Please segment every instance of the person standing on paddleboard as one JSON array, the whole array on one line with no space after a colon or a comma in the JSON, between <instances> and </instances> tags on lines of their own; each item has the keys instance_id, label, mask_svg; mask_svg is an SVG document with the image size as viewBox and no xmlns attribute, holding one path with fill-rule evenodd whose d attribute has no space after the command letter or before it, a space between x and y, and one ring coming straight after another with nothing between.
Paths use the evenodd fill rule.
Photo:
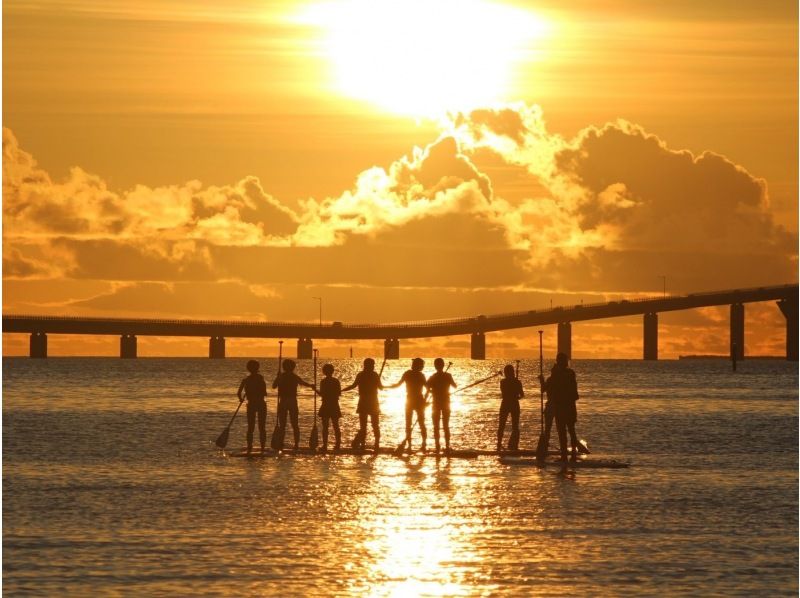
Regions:
<instances>
[{"instance_id":1,"label":"person standing on paddleboard","mask_svg":"<svg viewBox=\"0 0 800 598\"><path fill-rule=\"evenodd\" d=\"M279 406L278 412L279 425L283 435L286 429L287 417L290 417L294 438L294 446L295 450L299 448L300 435L298 418L299 412L297 398L297 390L298 386L302 386L313 389L314 385L304 381L295 372L296 364L293 360L287 359L282 363L283 372L278 373L273 383L272 387L278 389Z\"/></svg>"},{"instance_id":2,"label":"person standing on paddleboard","mask_svg":"<svg viewBox=\"0 0 800 598\"><path fill-rule=\"evenodd\" d=\"M457 387L451 374L444 371L444 360L441 358L435 358L434 365L436 372L429 377L426 385L430 392L432 397L432 417L434 434L435 448L437 455L440 450L440 440L439 438L440 420L444 428L445 448L446 452L450 453L450 431L449 427L450 413L450 388L456 388Z\"/></svg>"},{"instance_id":3,"label":"person standing on paddleboard","mask_svg":"<svg viewBox=\"0 0 800 598\"><path fill-rule=\"evenodd\" d=\"M360 440L358 448L363 450L365 446L367 418L371 420L374 438L374 448L377 455L380 442L379 416L380 412L378 396L378 391L384 388L378 374L374 371L375 361L371 358L366 358L363 363L363 370L357 374L353 383L342 390L343 393L358 387L359 398L357 409L360 425L359 436Z\"/></svg>"},{"instance_id":4,"label":"person standing on paddleboard","mask_svg":"<svg viewBox=\"0 0 800 598\"><path fill-rule=\"evenodd\" d=\"M323 366L322 371L325 377L320 382L319 387L319 391L322 401L318 414L322 421L322 436L323 442L322 451L326 452L328 448L328 441L329 423L332 422L334 431L335 441L334 451L339 451L341 443L341 433L339 423L342 414L339 404L339 398L341 394L341 385L339 379L333 377L334 366L329 363Z\"/></svg>"},{"instance_id":5,"label":"person standing on paddleboard","mask_svg":"<svg viewBox=\"0 0 800 598\"><path fill-rule=\"evenodd\" d=\"M502 452L502 444L506 423L509 415L511 415L512 421L512 430L509 442L509 449L515 449L518 443L519 437L520 408L519 399L525 396L522 385L520 381L516 376L514 366L509 364L504 367L504 377L500 382L500 387L502 398L499 414L499 423L497 437L497 450Z\"/></svg>"},{"instance_id":6,"label":"person standing on paddleboard","mask_svg":"<svg viewBox=\"0 0 800 598\"><path fill-rule=\"evenodd\" d=\"M569 361L566 353L558 353L550 376L546 380L540 374L540 382L544 391L546 392L554 414L558 432L561 456L562 461L566 462L568 454L567 449L567 430L570 434L572 459L575 459L578 451L578 441L575 426L577 419L576 401L579 399L576 376L574 371L568 367Z\"/></svg>"},{"instance_id":7,"label":"person standing on paddleboard","mask_svg":"<svg viewBox=\"0 0 800 598\"><path fill-rule=\"evenodd\" d=\"M425 409L426 403L423 391L426 386L426 378L422 371L424 367L424 360L418 357L412 360L411 368L405 372L397 383L387 386L387 388L396 388L405 383L406 387L405 421L406 435L408 442L408 451L411 452L412 416L416 412L422 440L421 450L424 454L426 447L427 432L425 424Z\"/></svg>"},{"instance_id":8,"label":"person standing on paddleboard","mask_svg":"<svg viewBox=\"0 0 800 598\"><path fill-rule=\"evenodd\" d=\"M263 454L266 443L266 418L267 408L265 399L267 394L266 382L261 374L259 374L260 364L254 360L248 360L246 367L250 374L242 380L237 393L240 403L247 398L247 456L251 454L252 450L254 431L256 420L258 420L259 436L261 450Z\"/></svg>"}]
</instances>

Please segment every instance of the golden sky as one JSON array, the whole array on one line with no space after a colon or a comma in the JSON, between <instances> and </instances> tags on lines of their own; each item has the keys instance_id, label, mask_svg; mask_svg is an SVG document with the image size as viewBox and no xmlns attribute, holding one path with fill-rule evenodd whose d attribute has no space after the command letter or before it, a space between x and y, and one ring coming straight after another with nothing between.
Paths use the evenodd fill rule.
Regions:
<instances>
[{"instance_id":1,"label":"golden sky","mask_svg":"<svg viewBox=\"0 0 800 598\"><path fill-rule=\"evenodd\" d=\"M343 0L338 2L137 0L7 1L3 3L3 312L73 315L314 320L321 295L325 320L386 322L495 313L661 293L663 275L672 294L797 282L798 111L797 2L670 1L536 2ZM661 315L660 356L727 352L727 307ZM641 318L575 324L572 341L576 357L640 357ZM784 320L773 304L747 306L747 353L781 354ZM119 339L50 337L50 354L117 354ZM207 339L140 339L140 355L204 355ZM487 352L497 357L531 354L535 330L490 334ZM468 355L468 338L401 342L401 353ZM229 340L228 354L274 354L272 343ZM4 334L3 354L27 354L27 336ZM320 343L324 354L344 355L350 343ZM378 350L381 343L353 343L361 353Z\"/></svg>"}]
</instances>

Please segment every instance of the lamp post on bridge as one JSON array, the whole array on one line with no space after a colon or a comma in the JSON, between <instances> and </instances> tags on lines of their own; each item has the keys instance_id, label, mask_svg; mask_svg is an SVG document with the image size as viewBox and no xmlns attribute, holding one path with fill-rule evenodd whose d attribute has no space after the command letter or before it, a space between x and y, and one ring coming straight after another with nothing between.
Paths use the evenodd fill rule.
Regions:
<instances>
[{"instance_id":1,"label":"lamp post on bridge","mask_svg":"<svg viewBox=\"0 0 800 598\"><path fill-rule=\"evenodd\" d=\"M321 328L322 324L322 298L320 297L312 297L312 299L320 301L319 302L319 325Z\"/></svg>"},{"instance_id":2,"label":"lamp post on bridge","mask_svg":"<svg viewBox=\"0 0 800 598\"><path fill-rule=\"evenodd\" d=\"M661 278L663 282L663 297L666 298L666 275L662 275L658 277Z\"/></svg>"}]
</instances>

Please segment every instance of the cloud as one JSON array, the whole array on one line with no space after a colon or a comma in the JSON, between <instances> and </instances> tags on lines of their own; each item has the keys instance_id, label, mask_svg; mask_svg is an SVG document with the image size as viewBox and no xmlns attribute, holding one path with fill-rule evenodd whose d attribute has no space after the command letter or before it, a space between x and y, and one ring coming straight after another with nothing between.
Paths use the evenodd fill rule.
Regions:
<instances>
[{"instance_id":1,"label":"cloud","mask_svg":"<svg viewBox=\"0 0 800 598\"><path fill-rule=\"evenodd\" d=\"M455 115L444 125L479 169L483 164L482 156L491 153L509 166L524 167L530 175L530 195L526 198L515 172L514 201L496 221L502 222L511 245L529 249L530 284L563 288L649 288L644 279L654 277L653 272L666 273L683 290L778 283L796 279L797 237L775 222L770 210L767 183L723 156L709 151L698 154L669 148L665 141L626 120L583 129L571 141L547 132L541 109L518 104L507 108ZM492 180L496 196L503 196L505 189L500 180ZM684 267L691 260L692 269Z\"/></svg>"},{"instance_id":2,"label":"cloud","mask_svg":"<svg viewBox=\"0 0 800 598\"><path fill-rule=\"evenodd\" d=\"M775 252L790 253L794 241L785 230L774 223L768 210L767 183L719 154L705 152L697 156L686 150L678 151L669 149L664 141L627 122L621 121L601 128L590 127L582 131L570 147L558 152L555 157L558 170L588 192L576 210L582 230L590 230L606 223L616 230L615 244L620 248L645 250L661 248L712 253Z\"/></svg>"},{"instance_id":3,"label":"cloud","mask_svg":"<svg viewBox=\"0 0 800 598\"><path fill-rule=\"evenodd\" d=\"M38 277L59 274L87 280L156 281L240 280L255 284L331 284L424 287L521 287L580 291L635 292L661 287L658 275L667 275L672 292L787 282L796 278L796 237L772 219L766 182L719 154L678 151L637 125L623 121L587 127L570 140L549 132L540 107L515 104L454 115L441 123L442 135L426 147L417 147L385 167L375 166L356 175L352 187L337 196L305 199L293 210L268 193L256 177L246 177L230 185L205 186L198 181L152 188L140 185L122 193L113 190L99 177L74 167L64 181L53 181L20 146L12 133L4 128L4 259L7 277Z\"/></svg>"},{"instance_id":4,"label":"cloud","mask_svg":"<svg viewBox=\"0 0 800 598\"><path fill-rule=\"evenodd\" d=\"M113 239L123 242L149 243L151 239L183 241L193 239L206 241L220 245L282 245L296 229L296 215L263 190L257 178L247 177L232 185L204 187L199 181L190 181L184 184L152 188L140 185L121 193L110 190L104 180L77 167L71 168L65 180L57 182L39 168L31 155L20 148L17 139L9 129L3 128L3 216L6 224L4 239L46 239L64 237L75 239Z\"/></svg>"},{"instance_id":5,"label":"cloud","mask_svg":"<svg viewBox=\"0 0 800 598\"><path fill-rule=\"evenodd\" d=\"M491 211L492 190L489 178L478 170L461 151L455 139L446 135L424 148L414 148L410 156L404 156L392 163L388 168L374 167L359 174L352 189L346 191L339 196L318 201L312 199L302 203L304 214L292 244L301 246L329 246L343 243L350 235L373 235L419 220L457 213L474 215L478 218L488 218Z\"/></svg>"}]
</instances>

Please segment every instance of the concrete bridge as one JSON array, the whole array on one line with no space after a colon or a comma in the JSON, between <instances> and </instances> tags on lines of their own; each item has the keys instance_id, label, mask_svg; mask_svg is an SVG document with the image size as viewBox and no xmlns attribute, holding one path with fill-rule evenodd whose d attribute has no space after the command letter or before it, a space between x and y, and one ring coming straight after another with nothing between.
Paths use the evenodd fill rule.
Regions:
<instances>
[{"instance_id":1,"label":"concrete bridge","mask_svg":"<svg viewBox=\"0 0 800 598\"><path fill-rule=\"evenodd\" d=\"M643 360L658 360L658 314L662 312L723 305L730 305L730 336L731 356L744 359L744 304L754 302L775 301L786 319L786 356L788 360L798 360L798 284L697 293L687 295L613 301L476 317L381 324L357 324L337 322L321 325L303 323L200 320L142 319L16 315L3 314L3 333L30 333L30 357L47 357L47 334L116 335L120 336L120 356L124 358L137 357L137 336L197 336L209 338L209 358L225 358L225 338L297 338L297 358L302 359L312 358L313 339L384 339L384 354L387 359L399 359L400 339L463 335L471 335L471 358L484 360L486 352L486 334L495 331L558 324L558 350L572 355L571 328L573 322L637 315L643 315Z\"/></svg>"}]
</instances>

